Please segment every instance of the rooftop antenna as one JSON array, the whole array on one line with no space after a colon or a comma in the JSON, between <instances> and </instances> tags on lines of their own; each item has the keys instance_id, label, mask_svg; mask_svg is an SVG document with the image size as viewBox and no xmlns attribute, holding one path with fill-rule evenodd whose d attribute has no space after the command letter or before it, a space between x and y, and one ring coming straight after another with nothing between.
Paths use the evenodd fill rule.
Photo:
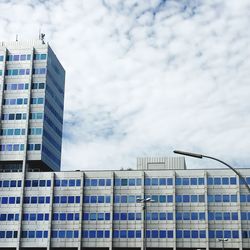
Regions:
<instances>
[{"instance_id":1,"label":"rooftop antenna","mask_svg":"<svg viewBox=\"0 0 250 250\"><path fill-rule=\"evenodd\" d=\"M16 43L18 40L18 34L16 34Z\"/></svg>"},{"instance_id":2,"label":"rooftop antenna","mask_svg":"<svg viewBox=\"0 0 250 250\"><path fill-rule=\"evenodd\" d=\"M45 41L44 43L45 34L43 33L41 33L41 27L39 30L39 40L41 40L44 45Z\"/></svg>"}]
</instances>

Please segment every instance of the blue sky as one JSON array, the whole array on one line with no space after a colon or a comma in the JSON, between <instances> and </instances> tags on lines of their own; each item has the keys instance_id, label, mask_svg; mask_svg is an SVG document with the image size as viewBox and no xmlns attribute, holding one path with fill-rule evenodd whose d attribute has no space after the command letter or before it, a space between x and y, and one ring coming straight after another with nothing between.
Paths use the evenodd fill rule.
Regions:
<instances>
[{"instance_id":1,"label":"blue sky","mask_svg":"<svg viewBox=\"0 0 250 250\"><path fill-rule=\"evenodd\" d=\"M179 149L207 154L218 157L238 167L250 166L250 87L249 82L250 70L250 2L246 0L186 0L181 1L145 0L138 1L130 0L90 0L60 0L40 1L30 0L16 1L0 1L0 36L3 41L14 40L17 33L20 40L33 39L38 37L39 28L46 34L46 39L50 44L65 68L66 76L65 116L62 165L62 169L115 169L135 167L137 156L173 156L172 149ZM209 161L187 160L188 167L214 167L219 165Z\"/></svg>"}]
</instances>

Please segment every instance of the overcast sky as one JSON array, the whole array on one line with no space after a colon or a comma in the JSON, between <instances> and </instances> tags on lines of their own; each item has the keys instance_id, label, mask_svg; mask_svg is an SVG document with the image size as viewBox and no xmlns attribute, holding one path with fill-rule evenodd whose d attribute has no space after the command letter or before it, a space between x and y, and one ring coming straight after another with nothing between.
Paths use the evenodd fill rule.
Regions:
<instances>
[{"instance_id":1,"label":"overcast sky","mask_svg":"<svg viewBox=\"0 0 250 250\"><path fill-rule=\"evenodd\" d=\"M0 0L0 36L3 41L14 40L17 33L20 40L34 39L38 37L39 29L46 34L45 40L48 41L66 70L65 107L62 170L79 169L115 169L135 167L137 156L173 156L173 149L198 152L218 157L237 167L250 167L250 0L177 0L173 1L153 0L51 0L47 1L25 0ZM214 162L197 160L187 160L188 167L217 167Z\"/></svg>"}]
</instances>

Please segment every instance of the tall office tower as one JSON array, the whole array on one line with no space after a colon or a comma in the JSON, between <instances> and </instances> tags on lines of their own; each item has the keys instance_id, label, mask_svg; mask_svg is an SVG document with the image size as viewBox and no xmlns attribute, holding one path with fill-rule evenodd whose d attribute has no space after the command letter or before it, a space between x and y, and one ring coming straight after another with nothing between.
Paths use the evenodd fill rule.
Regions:
<instances>
[{"instance_id":1,"label":"tall office tower","mask_svg":"<svg viewBox=\"0 0 250 250\"><path fill-rule=\"evenodd\" d=\"M2 42L0 46L0 98L1 102L0 109L1 120L0 125L0 171L19 171L23 170L34 171L60 171L63 119L65 71L49 45L42 40L37 41L21 42Z\"/></svg>"}]
</instances>

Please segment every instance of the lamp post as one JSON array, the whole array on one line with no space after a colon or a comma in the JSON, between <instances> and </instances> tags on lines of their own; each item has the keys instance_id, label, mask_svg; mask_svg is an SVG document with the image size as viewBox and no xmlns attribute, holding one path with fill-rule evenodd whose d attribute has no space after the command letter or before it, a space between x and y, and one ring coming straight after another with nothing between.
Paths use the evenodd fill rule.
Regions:
<instances>
[{"instance_id":1,"label":"lamp post","mask_svg":"<svg viewBox=\"0 0 250 250\"><path fill-rule=\"evenodd\" d=\"M150 198L137 198L137 202L140 203L144 204L142 205L143 215L144 216L143 221L144 230L143 237L143 249L146 250L146 205L147 203L151 203L155 201Z\"/></svg>"},{"instance_id":2,"label":"lamp post","mask_svg":"<svg viewBox=\"0 0 250 250\"><path fill-rule=\"evenodd\" d=\"M224 242L228 241L228 239L226 238L222 238L217 240L220 242L222 242L222 250L224 250Z\"/></svg>"},{"instance_id":3,"label":"lamp post","mask_svg":"<svg viewBox=\"0 0 250 250\"><path fill-rule=\"evenodd\" d=\"M221 160L210 156L199 154L188 152L180 151L176 150L172 151L176 154L179 154L191 157L203 159L201 158L208 158L219 162L225 165L232 170L235 174L239 176L239 177L244 183L244 184L246 187L249 193L250 193L250 186L249 188L248 184L243 176L234 168L228 164Z\"/></svg>"}]
</instances>

